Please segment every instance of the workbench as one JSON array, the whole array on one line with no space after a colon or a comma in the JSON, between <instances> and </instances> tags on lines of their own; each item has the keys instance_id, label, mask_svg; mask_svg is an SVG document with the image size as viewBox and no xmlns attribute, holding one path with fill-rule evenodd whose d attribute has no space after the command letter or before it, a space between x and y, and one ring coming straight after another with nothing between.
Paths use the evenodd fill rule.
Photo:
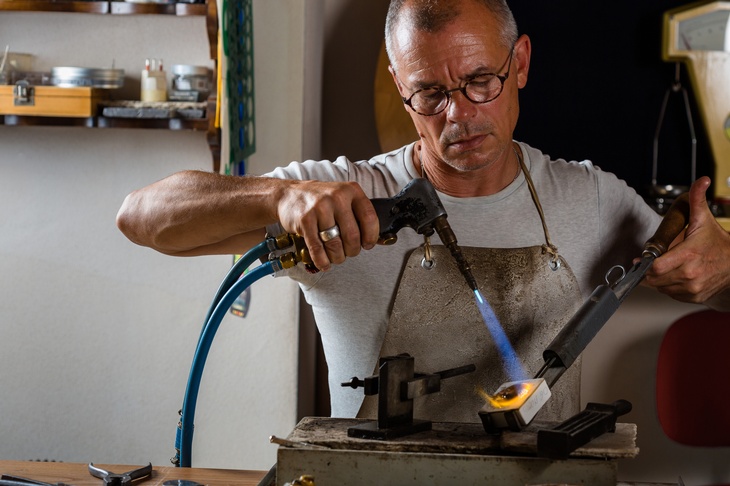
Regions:
<instances>
[{"instance_id":1,"label":"workbench","mask_svg":"<svg viewBox=\"0 0 730 486\"><path fill-rule=\"evenodd\" d=\"M182 468L170 466L153 466L151 478L137 481L133 484L143 486L162 486L166 481L183 480L192 481L209 486L225 486L229 485L244 486L257 486L266 473L265 471L256 471L221 469L189 468ZM6 474L51 483L64 483L74 486L103 486L103 481L90 475L88 471L88 464L75 463L17 461L0 461L0 474ZM123 473L146 465L147 464L129 465L111 465L94 463L94 465L115 473Z\"/></svg>"},{"instance_id":2,"label":"workbench","mask_svg":"<svg viewBox=\"0 0 730 486\"><path fill-rule=\"evenodd\" d=\"M140 486L161 486L164 482L172 480L183 480L194 481L209 486L258 486L266 471L194 468L180 468L169 466L154 466L151 478L140 482ZM102 480L92 477L88 472L88 464L75 463L21 461L0 461L0 474L7 474L52 483L62 482L72 486L103 486ZM144 465L112 465L95 463L95 465L113 472L122 473ZM618 482L616 486L670 486L666 483L630 483Z\"/></svg>"},{"instance_id":3,"label":"workbench","mask_svg":"<svg viewBox=\"0 0 730 486\"><path fill-rule=\"evenodd\" d=\"M391 440L373 440L354 438L349 435L349 428L369 421L361 419L306 417L280 445L277 454L277 486L303 475L310 475L323 485L356 486L375 484L380 486L476 484L499 484L503 486L520 486L540 484L575 484L597 486L617 486L617 459L634 458L639 452L635 442L637 433L635 424L616 423L616 433L606 433L574 451L567 460L551 460L537 456L537 430L554 424L535 422L521 432L508 431L494 435L485 434L481 423L432 423L432 429Z\"/></svg>"}]
</instances>

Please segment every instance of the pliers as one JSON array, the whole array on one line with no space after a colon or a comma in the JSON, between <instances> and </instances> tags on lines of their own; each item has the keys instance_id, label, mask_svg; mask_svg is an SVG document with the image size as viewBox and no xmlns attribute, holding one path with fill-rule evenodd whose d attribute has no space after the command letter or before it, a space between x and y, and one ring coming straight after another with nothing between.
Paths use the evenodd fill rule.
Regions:
<instances>
[{"instance_id":1,"label":"pliers","mask_svg":"<svg viewBox=\"0 0 730 486\"><path fill-rule=\"evenodd\" d=\"M152 472L152 467L151 463L146 466L120 474L116 474L99 468L93 465L93 463L89 463L88 468L90 474L95 477L102 479L105 486L129 486L134 480L150 476ZM7 485L10 486L20 486L18 485Z\"/></svg>"}]
</instances>

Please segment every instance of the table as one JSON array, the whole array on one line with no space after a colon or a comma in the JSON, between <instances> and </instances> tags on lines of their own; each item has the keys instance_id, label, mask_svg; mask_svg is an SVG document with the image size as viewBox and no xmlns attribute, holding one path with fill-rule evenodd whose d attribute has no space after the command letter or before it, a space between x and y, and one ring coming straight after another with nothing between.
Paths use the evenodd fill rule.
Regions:
<instances>
[{"instance_id":1,"label":"table","mask_svg":"<svg viewBox=\"0 0 730 486\"><path fill-rule=\"evenodd\" d=\"M228 485L243 486L257 486L266 473L265 471L234 470L227 469L185 468L169 466L153 466L152 477L135 483L141 486L162 486L165 481L182 479L192 481L211 486L224 486ZM48 462L16 461L0 461L0 474L6 474L51 483L63 482L75 486L103 486L102 480L91 476L88 471L88 464L76 463ZM98 467L114 473L123 473L146 465L147 464L131 465L114 465L93 463Z\"/></svg>"}]
</instances>

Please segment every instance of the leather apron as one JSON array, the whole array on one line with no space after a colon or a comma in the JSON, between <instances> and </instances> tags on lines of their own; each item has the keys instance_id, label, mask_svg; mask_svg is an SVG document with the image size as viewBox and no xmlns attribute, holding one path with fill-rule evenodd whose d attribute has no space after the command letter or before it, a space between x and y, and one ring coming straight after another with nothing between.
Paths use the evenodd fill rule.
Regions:
<instances>
[{"instance_id":1,"label":"leather apron","mask_svg":"<svg viewBox=\"0 0 730 486\"><path fill-rule=\"evenodd\" d=\"M417 248L410 254L400 282L380 353L381 357L407 353L414 357L416 373L432 373L470 364L476 365L476 372L441 380L441 391L414 399L414 418L441 422L480 422L478 412L486 402L483 393L493 394L502 383L521 378L532 378L543 365L542 352L582 304L582 297L574 274L550 240L543 212L532 181L522 159L518 157L536 208L541 218L546 241L545 245L523 248L505 249L461 247L483 296L490 304L526 373L524 377L509 376L503 365L504 361L478 309L474 293L470 290L446 247L439 245L430 246L433 266L424 265L424 248ZM580 411L580 361L577 361L551 388L552 396L535 418L541 420L563 420ZM377 396L366 396L357 417L377 419Z\"/></svg>"}]
</instances>

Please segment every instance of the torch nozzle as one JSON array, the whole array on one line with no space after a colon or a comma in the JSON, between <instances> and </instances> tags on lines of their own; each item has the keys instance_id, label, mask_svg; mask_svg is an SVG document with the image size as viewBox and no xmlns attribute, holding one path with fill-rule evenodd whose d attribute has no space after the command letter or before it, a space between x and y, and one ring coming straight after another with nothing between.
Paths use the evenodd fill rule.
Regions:
<instances>
[{"instance_id":1,"label":"torch nozzle","mask_svg":"<svg viewBox=\"0 0 730 486\"><path fill-rule=\"evenodd\" d=\"M464 277L471 290L478 292L478 287L477 282L473 275L469 264L464 256L460 247L458 246L456 236L448 223L445 214L434 220L433 225L442 242L449 250L456 263L459 270Z\"/></svg>"}]
</instances>

